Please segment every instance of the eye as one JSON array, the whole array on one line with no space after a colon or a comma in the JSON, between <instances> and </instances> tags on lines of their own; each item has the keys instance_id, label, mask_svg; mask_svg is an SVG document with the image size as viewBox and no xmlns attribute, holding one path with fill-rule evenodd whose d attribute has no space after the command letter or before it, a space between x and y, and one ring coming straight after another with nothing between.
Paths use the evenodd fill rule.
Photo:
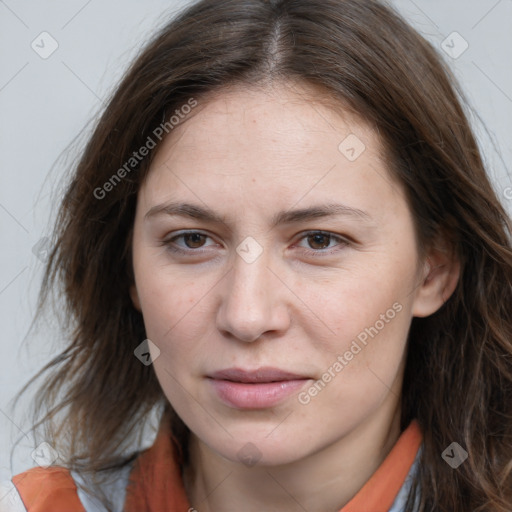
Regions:
<instances>
[{"instance_id":1,"label":"eye","mask_svg":"<svg viewBox=\"0 0 512 512\"><path fill-rule=\"evenodd\" d=\"M201 252L196 250L209 246L204 246L206 239L211 239L211 237L203 233L195 231L190 231L188 232L183 232L163 241L162 244L166 246L170 251L182 253ZM182 240L184 245L176 243L178 240Z\"/></svg>"},{"instance_id":2,"label":"eye","mask_svg":"<svg viewBox=\"0 0 512 512\"><path fill-rule=\"evenodd\" d=\"M311 231L306 233L300 238L300 242L305 241L310 248L307 248L298 244L295 246L303 248L306 254L314 256L319 256L331 254L350 244L350 241L343 237L329 232L319 231ZM188 231L179 233L161 242L170 252L185 254L201 253L203 248L217 245L215 243L204 245L208 239L213 240L210 236L204 233L196 231Z\"/></svg>"},{"instance_id":3,"label":"eye","mask_svg":"<svg viewBox=\"0 0 512 512\"><path fill-rule=\"evenodd\" d=\"M300 239L306 241L309 247L306 251L308 254L321 255L326 253L330 254L350 244L348 240L343 237L328 232L320 231L312 231L307 233ZM332 241L337 243L335 245L331 245Z\"/></svg>"}]
</instances>

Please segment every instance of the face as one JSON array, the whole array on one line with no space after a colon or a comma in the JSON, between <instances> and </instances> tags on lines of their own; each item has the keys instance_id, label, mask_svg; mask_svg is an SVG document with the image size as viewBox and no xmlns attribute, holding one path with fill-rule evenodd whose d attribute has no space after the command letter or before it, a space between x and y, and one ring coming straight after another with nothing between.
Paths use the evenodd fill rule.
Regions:
<instances>
[{"instance_id":1,"label":"face","mask_svg":"<svg viewBox=\"0 0 512 512\"><path fill-rule=\"evenodd\" d=\"M168 400L199 441L230 460L240 460L246 450L267 464L289 463L334 444L378 416L397 408L407 335L412 316L424 313L421 291L424 267L419 261L412 218L402 188L390 177L376 133L358 120L304 96L308 90L281 86L269 90L241 88L228 90L198 105L197 110L164 141L139 192L134 228L133 255L135 282L131 296L143 315L148 337L153 344L153 368Z\"/></svg>"}]
</instances>

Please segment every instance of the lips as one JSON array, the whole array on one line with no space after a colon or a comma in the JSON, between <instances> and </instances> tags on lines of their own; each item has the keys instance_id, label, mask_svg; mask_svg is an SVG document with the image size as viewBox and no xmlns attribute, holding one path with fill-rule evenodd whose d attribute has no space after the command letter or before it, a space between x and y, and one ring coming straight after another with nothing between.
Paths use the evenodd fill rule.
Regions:
<instances>
[{"instance_id":1,"label":"lips","mask_svg":"<svg viewBox=\"0 0 512 512\"><path fill-rule=\"evenodd\" d=\"M245 370L237 368L232 368L215 372L209 377L216 379L244 383L264 383L294 380L307 379L311 378L305 376L292 373L275 368L269 367L264 367L254 370Z\"/></svg>"},{"instance_id":2,"label":"lips","mask_svg":"<svg viewBox=\"0 0 512 512\"><path fill-rule=\"evenodd\" d=\"M208 380L215 394L224 404L236 409L263 409L275 406L279 404L301 389L312 378L271 367L263 367L253 370L248 370L237 368L232 368L218 371L208 375Z\"/></svg>"}]
</instances>

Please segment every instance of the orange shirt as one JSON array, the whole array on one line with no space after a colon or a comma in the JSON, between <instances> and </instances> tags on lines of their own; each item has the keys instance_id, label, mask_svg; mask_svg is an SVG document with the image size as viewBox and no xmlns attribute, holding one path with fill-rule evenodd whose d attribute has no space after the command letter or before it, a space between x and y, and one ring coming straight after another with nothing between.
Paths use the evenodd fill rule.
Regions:
<instances>
[{"instance_id":1,"label":"orange shirt","mask_svg":"<svg viewBox=\"0 0 512 512\"><path fill-rule=\"evenodd\" d=\"M169 435L169 425L163 421L153 446L142 452L136 460L131 472L124 503L124 512L182 512L193 511L185 492L177 457L176 446ZM339 512L389 512L410 471L422 442L422 436L418 423L414 420L401 435L388 455L373 475L352 499ZM67 469L59 467L44 468L33 468L11 478L28 512L82 512L86 510L79 498L74 480Z\"/></svg>"}]
</instances>

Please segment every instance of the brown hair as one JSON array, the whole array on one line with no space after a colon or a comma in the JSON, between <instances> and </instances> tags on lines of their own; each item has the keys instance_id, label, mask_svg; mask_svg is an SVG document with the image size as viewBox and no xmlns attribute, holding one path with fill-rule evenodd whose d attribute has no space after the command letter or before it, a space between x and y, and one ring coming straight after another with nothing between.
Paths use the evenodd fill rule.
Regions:
<instances>
[{"instance_id":1,"label":"brown hair","mask_svg":"<svg viewBox=\"0 0 512 512\"><path fill-rule=\"evenodd\" d=\"M430 247L444 232L461 264L461 275L455 292L439 311L427 318L414 318L410 329L402 403L402 429L416 417L425 436L418 473L406 509L410 512L417 496L420 511L510 511L512 499L512 261L509 219L490 184L472 131L460 101L461 91L435 49L389 8L374 0L201 0L190 6L158 32L134 62L107 105L75 169L60 210L40 298L41 309L54 288L64 296L70 345L39 373L51 372L35 399L37 414L46 411L39 424L49 426L44 439L57 445L69 468L97 471L125 464L131 458L125 453L154 406L169 407L153 371L134 357L133 350L146 338L142 316L130 301L129 288L132 281L130 247L137 192L146 175L155 150L131 168L104 194L97 193L167 119L190 100L234 84L252 85L272 80L296 80L322 89L342 105L348 106L376 128L388 153L390 171L403 184L414 217L420 248ZM469 452L467 461L454 470L441 457L442 451L455 440ZM175 417L175 432L186 448L187 428ZM65 433L67 445L57 441Z\"/></svg>"}]
</instances>

